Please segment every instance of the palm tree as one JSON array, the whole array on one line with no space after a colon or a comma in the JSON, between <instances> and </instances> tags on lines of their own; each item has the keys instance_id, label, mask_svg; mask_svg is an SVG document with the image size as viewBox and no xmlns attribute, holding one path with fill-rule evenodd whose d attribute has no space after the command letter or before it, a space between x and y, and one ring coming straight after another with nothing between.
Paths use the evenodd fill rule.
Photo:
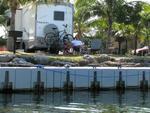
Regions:
<instances>
[{"instance_id":1,"label":"palm tree","mask_svg":"<svg viewBox=\"0 0 150 113\"><path fill-rule=\"evenodd\" d=\"M0 4L1 2L0 7L0 24L3 24L5 20L5 11L9 8L5 5L7 4L2 3L4 2L0 0Z\"/></svg>"},{"instance_id":2,"label":"palm tree","mask_svg":"<svg viewBox=\"0 0 150 113\"><path fill-rule=\"evenodd\" d=\"M141 35L142 26L143 26L141 22L141 18L140 13L142 10L142 6L143 2L135 1L136 2L131 2L126 4L127 15L128 19L128 24L132 24L133 25L135 30L134 33L133 42L134 40L134 53L136 56L137 43Z\"/></svg>"},{"instance_id":3,"label":"palm tree","mask_svg":"<svg viewBox=\"0 0 150 113\"><path fill-rule=\"evenodd\" d=\"M96 2L92 7L92 11L93 13L91 14L96 15L100 18L98 19L103 19L103 21L105 17L107 28L106 33L107 31L107 37L106 48L108 54L108 49L111 43L111 41L113 34L112 26L114 21L115 21L115 16L117 15L116 12L121 9L123 5L124 1L125 0L107 0L101 1L97 0ZM120 9L118 9L119 7Z\"/></svg>"},{"instance_id":4,"label":"palm tree","mask_svg":"<svg viewBox=\"0 0 150 113\"><path fill-rule=\"evenodd\" d=\"M10 30L13 30L11 31L15 30L15 16L17 8L22 4L24 4L28 2L34 2L37 0L1 0L1 2L4 6L4 4L9 7L11 13L10 24ZM7 42L7 46L8 50L12 51L13 50L14 42L13 44L14 40L12 37L8 37Z\"/></svg>"},{"instance_id":5,"label":"palm tree","mask_svg":"<svg viewBox=\"0 0 150 113\"><path fill-rule=\"evenodd\" d=\"M141 13L140 14L142 18L142 20L141 20L143 24L144 27L142 31L145 36L144 40L144 44L148 46L150 45L150 37L149 39L150 35L150 4L146 3L144 3L142 7L144 7L141 9L143 9Z\"/></svg>"},{"instance_id":6,"label":"palm tree","mask_svg":"<svg viewBox=\"0 0 150 113\"><path fill-rule=\"evenodd\" d=\"M112 25L114 32L115 30L115 38L118 43L118 47L119 45L118 50L118 54L122 53L121 52L121 48L122 42L125 42L124 51L123 53L125 53L129 50L128 47L128 41L132 39L130 38L134 36L134 34L135 30L133 25L129 25L124 23L115 23L117 22L113 23L113 27Z\"/></svg>"},{"instance_id":7,"label":"palm tree","mask_svg":"<svg viewBox=\"0 0 150 113\"><path fill-rule=\"evenodd\" d=\"M75 31L77 32L78 36L79 37L83 37L84 33L84 32L88 31L88 24L86 22L90 17L90 11L91 5L96 1L94 0L76 0L75 5L75 12L76 10L74 17L74 23Z\"/></svg>"}]
</instances>

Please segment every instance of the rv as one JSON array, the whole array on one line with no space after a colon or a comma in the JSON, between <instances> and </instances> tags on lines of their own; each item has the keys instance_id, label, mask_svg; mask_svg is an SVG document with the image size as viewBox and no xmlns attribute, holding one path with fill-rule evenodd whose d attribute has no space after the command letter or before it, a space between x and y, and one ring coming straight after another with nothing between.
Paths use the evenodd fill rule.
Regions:
<instances>
[{"instance_id":1,"label":"rv","mask_svg":"<svg viewBox=\"0 0 150 113\"><path fill-rule=\"evenodd\" d=\"M42 4L44 3L29 4L19 9L17 9L15 17L15 30L17 31L21 31L23 32L23 36L21 37L20 44L21 48L25 50L25 51L30 50L37 50L44 49L48 50L53 53L58 53L58 51L62 49L63 43L64 38L68 39L69 41L72 40L73 28L73 17L74 9L72 4L67 2L58 2L60 3Z\"/></svg>"}]
</instances>

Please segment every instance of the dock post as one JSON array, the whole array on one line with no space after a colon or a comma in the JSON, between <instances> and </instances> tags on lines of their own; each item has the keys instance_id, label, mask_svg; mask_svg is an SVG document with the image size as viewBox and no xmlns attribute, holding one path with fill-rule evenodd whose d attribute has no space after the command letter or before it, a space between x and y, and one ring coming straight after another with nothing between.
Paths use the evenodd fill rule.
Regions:
<instances>
[{"instance_id":1,"label":"dock post","mask_svg":"<svg viewBox=\"0 0 150 113\"><path fill-rule=\"evenodd\" d=\"M5 93L9 93L7 94L12 93L13 89L12 86L12 82L9 82L9 71L6 71L5 74L5 80L6 81L2 82L2 92Z\"/></svg>"},{"instance_id":2,"label":"dock post","mask_svg":"<svg viewBox=\"0 0 150 113\"><path fill-rule=\"evenodd\" d=\"M125 81L122 80L122 73L123 72L119 71L119 79L116 83L116 90L119 91L124 91L125 89Z\"/></svg>"},{"instance_id":3,"label":"dock post","mask_svg":"<svg viewBox=\"0 0 150 113\"><path fill-rule=\"evenodd\" d=\"M142 80L140 82L140 90L143 91L148 91L148 80L145 79L145 71L143 71L142 74Z\"/></svg>"},{"instance_id":4,"label":"dock post","mask_svg":"<svg viewBox=\"0 0 150 113\"><path fill-rule=\"evenodd\" d=\"M34 82L34 90L36 94L43 94L44 92L44 82L41 81L41 71L37 71L37 80L38 81Z\"/></svg>"},{"instance_id":5,"label":"dock post","mask_svg":"<svg viewBox=\"0 0 150 113\"><path fill-rule=\"evenodd\" d=\"M72 91L73 89L73 83L74 82L70 81L70 74L69 67L71 66L67 65L65 66L66 70L66 81L64 82L64 86L63 87L65 91Z\"/></svg>"},{"instance_id":6,"label":"dock post","mask_svg":"<svg viewBox=\"0 0 150 113\"><path fill-rule=\"evenodd\" d=\"M100 89L100 83L101 82L97 81L97 75L96 66L93 66L93 81L91 83L91 91L99 91Z\"/></svg>"}]
</instances>

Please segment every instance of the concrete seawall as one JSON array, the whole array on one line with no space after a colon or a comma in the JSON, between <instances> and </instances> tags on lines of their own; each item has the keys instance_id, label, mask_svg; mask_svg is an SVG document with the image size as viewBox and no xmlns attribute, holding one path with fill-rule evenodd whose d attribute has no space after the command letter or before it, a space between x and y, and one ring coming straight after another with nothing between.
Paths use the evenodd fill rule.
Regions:
<instances>
[{"instance_id":1,"label":"concrete seawall","mask_svg":"<svg viewBox=\"0 0 150 113\"><path fill-rule=\"evenodd\" d=\"M144 79L148 84L148 88L150 88L150 67L123 67L118 69L118 67L96 67L95 69L91 67L72 67L68 68L62 67L41 67L43 68L35 67L1 67L0 70L0 90L4 89L4 84L6 84L6 86L9 82L11 86L12 84L12 90L32 90L35 88L35 84L40 83L40 84L44 90L47 89L63 89L64 87L65 81L66 83L68 79L67 76L67 72L69 75L69 79L72 83L72 88L75 89L87 89L91 87L92 82L96 79L96 81L100 83L99 84L100 89L115 89L117 84L117 80L118 82L121 74L121 81L124 81L124 87L127 88L140 88L141 81ZM96 75L94 79L94 71Z\"/></svg>"}]
</instances>

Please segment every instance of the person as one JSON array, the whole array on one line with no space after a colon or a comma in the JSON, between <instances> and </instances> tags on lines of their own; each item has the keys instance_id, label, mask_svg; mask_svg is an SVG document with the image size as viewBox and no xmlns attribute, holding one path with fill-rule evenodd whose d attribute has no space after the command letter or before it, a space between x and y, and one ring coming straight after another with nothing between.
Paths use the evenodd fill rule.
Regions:
<instances>
[{"instance_id":1,"label":"person","mask_svg":"<svg viewBox=\"0 0 150 113\"><path fill-rule=\"evenodd\" d=\"M75 38L71 41L72 47L74 52L79 53L81 48L84 44L81 40Z\"/></svg>"},{"instance_id":2,"label":"person","mask_svg":"<svg viewBox=\"0 0 150 113\"><path fill-rule=\"evenodd\" d=\"M70 46L71 46L68 40L64 40L64 54L69 54Z\"/></svg>"}]
</instances>

